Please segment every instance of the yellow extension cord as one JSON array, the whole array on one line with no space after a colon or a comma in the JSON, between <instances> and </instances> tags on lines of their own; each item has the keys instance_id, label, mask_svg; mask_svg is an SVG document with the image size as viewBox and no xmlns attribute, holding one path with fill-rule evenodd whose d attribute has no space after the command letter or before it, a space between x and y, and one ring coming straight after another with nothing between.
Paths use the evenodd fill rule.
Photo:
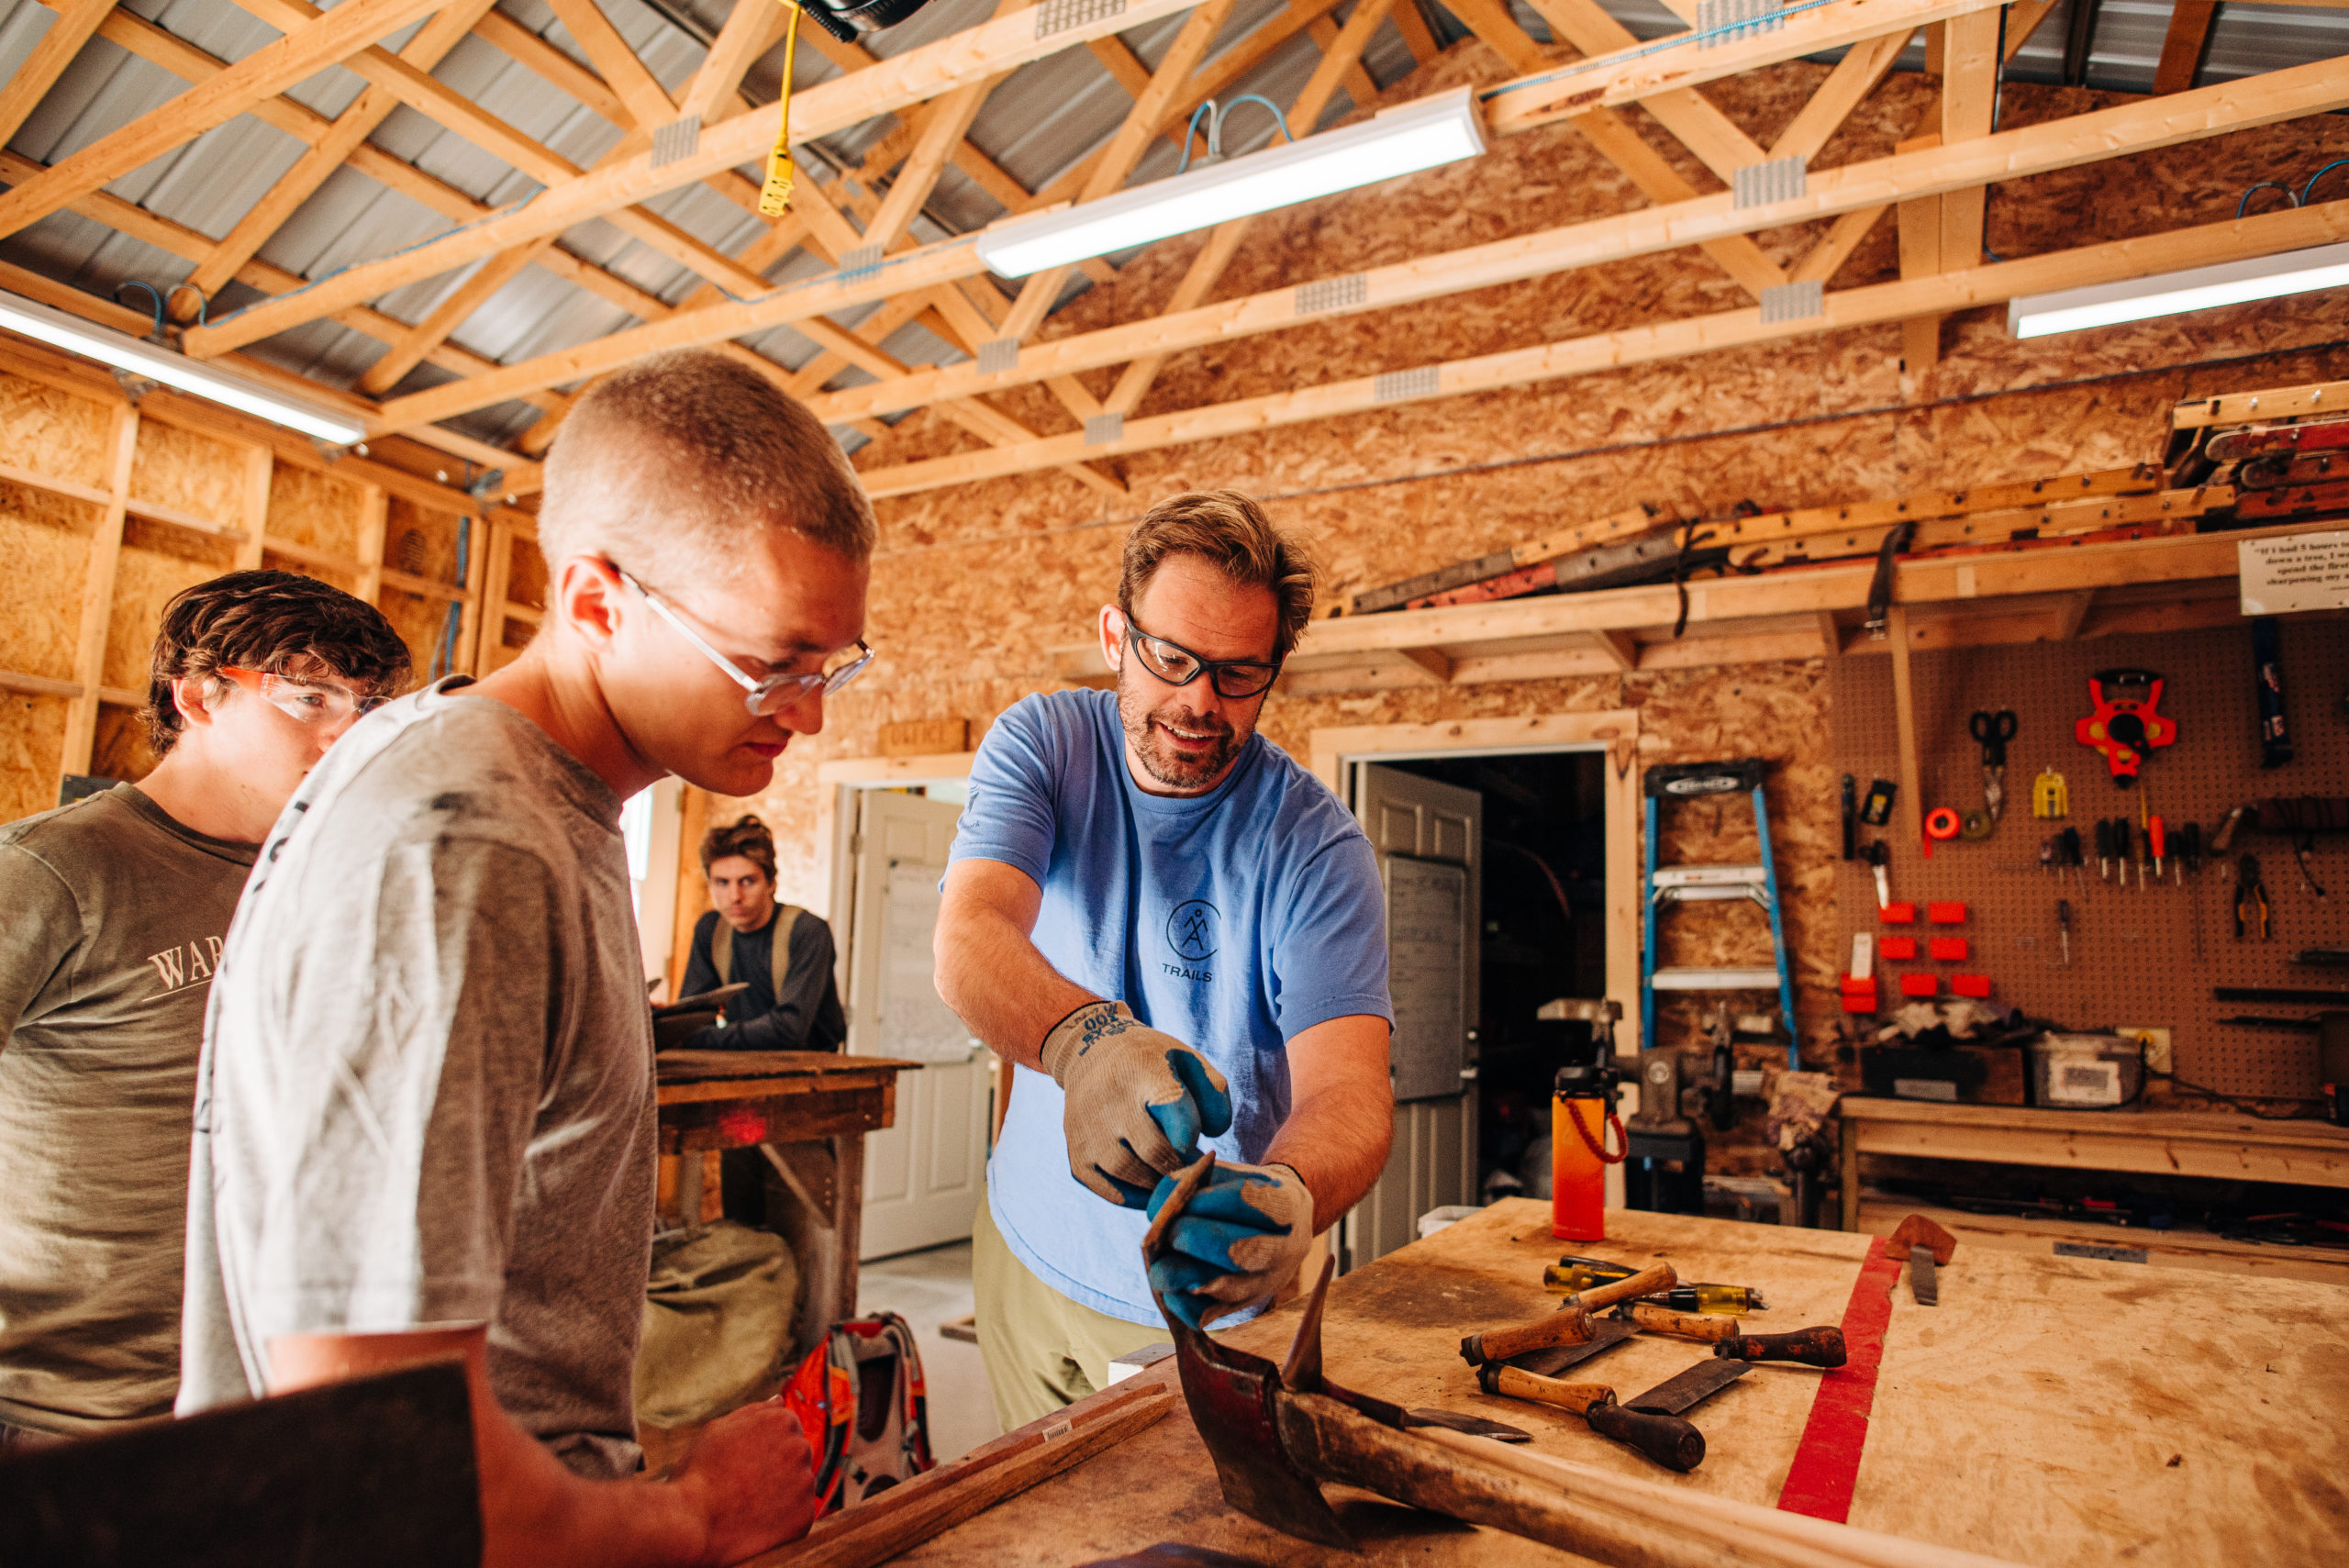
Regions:
<instances>
[{"instance_id":1,"label":"yellow extension cord","mask_svg":"<svg viewBox=\"0 0 2349 1568\"><path fill-rule=\"evenodd\" d=\"M791 94L793 89L796 33L801 15L800 6L783 0L792 12L787 28L785 56L782 72L778 133L767 161L765 181L760 198L759 212L771 218L782 217L787 210L795 179L789 131Z\"/></svg>"}]
</instances>

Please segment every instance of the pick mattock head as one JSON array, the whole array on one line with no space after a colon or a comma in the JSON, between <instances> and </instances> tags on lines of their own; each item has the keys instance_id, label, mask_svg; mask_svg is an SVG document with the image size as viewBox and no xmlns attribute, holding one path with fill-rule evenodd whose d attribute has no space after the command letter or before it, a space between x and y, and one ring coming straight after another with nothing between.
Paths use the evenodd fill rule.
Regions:
<instances>
[{"instance_id":1,"label":"pick mattock head","mask_svg":"<svg viewBox=\"0 0 2349 1568\"><path fill-rule=\"evenodd\" d=\"M1238 1510L1285 1533L1341 1549L1353 1550L1354 1542L1324 1498L1316 1479L1290 1455L1280 1435L1277 1403L1283 1389L1282 1369L1267 1360L1220 1343L1180 1321L1155 1295L1175 1347L1177 1365L1192 1420L1215 1462L1223 1496ZM1166 1229L1213 1168L1214 1155L1210 1151L1177 1175L1177 1186L1150 1227L1143 1244L1146 1265L1163 1250ZM1301 1362L1306 1335L1292 1351L1291 1364L1319 1380L1319 1289L1308 1317L1312 1340L1308 1362Z\"/></svg>"}]
</instances>

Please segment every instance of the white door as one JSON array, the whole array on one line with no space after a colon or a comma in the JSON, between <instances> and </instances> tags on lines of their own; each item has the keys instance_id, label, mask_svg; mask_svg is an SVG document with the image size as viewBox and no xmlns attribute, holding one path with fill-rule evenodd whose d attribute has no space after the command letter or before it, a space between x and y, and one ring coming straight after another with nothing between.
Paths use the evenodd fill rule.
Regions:
<instances>
[{"instance_id":1,"label":"white door","mask_svg":"<svg viewBox=\"0 0 2349 1568\"><path fill-rule=\"evenodd\" d=\"M1482 795L1387 767L1364 764L1356 771L1355 811L1377 854L1386 902L1394 1028L1391 1060L1397 1106L1394 1140L1386 1169L1347 1219L1348 1267L1358 1267L1415 1240L1417 1218L1434 1207L1474 1201L1477 1106L1470 1037L1479 1013Z\"/></svg>"},{"instance_id":2,"label":"white door","mask_svg":"<svg viewBox=\"0 0 2349 1568\"><path fill-rule=\"evenodd\" d=\"M890 790L858 791L846 1006L851 1052L919 1061L927 1065L897 1078L895 1126L866 1137L861 1258L883 1257L966 1239L984 1187L988 1103L985 1054L935 990L931 944L941 900L937 892L961 810L957 805Z\"/></svg>"}]
</instances>

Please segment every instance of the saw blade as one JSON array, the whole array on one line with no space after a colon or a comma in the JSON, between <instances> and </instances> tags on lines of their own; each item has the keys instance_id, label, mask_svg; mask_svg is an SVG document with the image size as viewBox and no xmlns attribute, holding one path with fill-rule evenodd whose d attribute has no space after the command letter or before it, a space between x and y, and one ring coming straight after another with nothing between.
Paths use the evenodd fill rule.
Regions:
<instances>
[{"instance_id":1,"label":"saw blade","mask_svg":"<svg viewBox=\"0 0 2349 1568\"><path fill-rule=\"evenodd\" d=\"M1678 1416L1752 1369L1752 1363L1742 1360L1716 1357L1701 1362L1641 1395L1620 1402L1627 1409Z\"/></svg>"},{"instance_id":2,"label":"saw blade","mask_svg":"<svg viewBox=\"0 0 2349 1568\"><path fill-rule=\"evenodd\" d=\"M1909 1280L1914 1299L1920 1306L1932 1306L1938 1304L1938 1286L1937 1269L1932 1250L1929 1245L1912 1245L1909 1260Z\"/></svg>"},{"instance_id":3,"label":"saw blade","mask_svg":"<svg viewBox=\"0 0 2349 1568\"><path fill-rule=\"evenodd\" d=\"M1508 1360L1507 1364L1541 1376L1557 1376L1562 1371L1613 1347L1638 1331L1635 1324L1600 1318L1592 1323L1592 1339L1583 1343L1529 1351Z\"/></svg>"}]
</instances>

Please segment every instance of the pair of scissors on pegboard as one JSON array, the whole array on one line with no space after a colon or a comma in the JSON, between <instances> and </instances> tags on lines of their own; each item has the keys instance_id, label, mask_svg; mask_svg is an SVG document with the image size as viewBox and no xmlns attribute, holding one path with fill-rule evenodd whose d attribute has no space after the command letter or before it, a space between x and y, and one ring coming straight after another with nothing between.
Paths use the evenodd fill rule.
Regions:
<instances>
[{"instance_id":1,"label":"pair of scissors on pegboard","mask_svg":"<svg viewBox=\"0 0 2349 1568\"><path fill-rule=\"evenodd\" d=\"M2007 744L2018 734L2019 723L2015 711L2002 709L1994 713L1983 710L1973 712L1969 723L1970 733L1982 747L1986 810L1992 823L1998 821L2003 810L2003 778L2007 759Z\"/></svg>"}]
</instances>

